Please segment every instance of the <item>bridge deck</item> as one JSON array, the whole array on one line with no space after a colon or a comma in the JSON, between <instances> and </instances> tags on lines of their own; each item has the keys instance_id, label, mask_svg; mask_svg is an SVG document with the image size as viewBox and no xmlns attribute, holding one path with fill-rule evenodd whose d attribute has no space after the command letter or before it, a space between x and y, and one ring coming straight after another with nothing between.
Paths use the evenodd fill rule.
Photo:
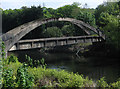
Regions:
<instances>
[{"instance_id":1,"label":"bridge deck","mask_svg":"<svg viewBox=\"0 0 120 89\"><path fill-rule=\"evenodd\" d=\"M50 41L60 40L64 40L68 39L66 40L75 39L88 39L92 38L90 39L95 38L101 38L98 36L71 36L69 37L60 37L48 38L44 38L36 39L32 39L22 40L18 41L18 43L31 42L44 41Z\"/></svg>"},{"instance_id":2,"label":"bridge deck","mask_svg":"<svg viewBox=\"0 0 120 89\"><path fill-rule=\"evenodd\" d=\"M16 50L20 50L31 49L45 47L52 47L56 46L69 45L80 43L89 43L102 41L102 38L98 36L74 36L76 37L70 36L72 37L62 37L48 38L37 39L23 40L18 41L9 51Z\"/></svg>"}]
</instances>

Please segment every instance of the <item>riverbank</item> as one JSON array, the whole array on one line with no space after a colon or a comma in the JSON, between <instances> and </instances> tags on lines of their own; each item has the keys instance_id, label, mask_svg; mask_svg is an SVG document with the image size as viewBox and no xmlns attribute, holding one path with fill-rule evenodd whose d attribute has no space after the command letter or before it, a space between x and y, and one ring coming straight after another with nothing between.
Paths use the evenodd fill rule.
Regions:
<instances>
[{"instance_id":1,"label":"riverbank","mask_svg":"<svg viewBox=\"0 0 120 89\"><path fill-rule=\"evenodd\" d=\"M45 88L49 87L54 88L62 87L63 88L70 88L87 87L91 88L92 87L104 87L102 88L109 87L119 87L120 89L120 80L117 81L113 83L107 83L104 78L99 79L101 80L93 81L94 80L87 78L89 77L85 77L82 75L80 75L76 73L70 72L64 70L58 69L52 69L46 68L45 63L42 63L42 60L41 63L41 64L36 66L32 66L29 61L32 60L30 57L27 57L27 60L29 60L25 63L20 63L16 57L12 55L6 59L5 64L3 68L3 87L9 87L13 88L18 87L23 87L28 88L32 87Z\"/></svg>"}]
</instances>

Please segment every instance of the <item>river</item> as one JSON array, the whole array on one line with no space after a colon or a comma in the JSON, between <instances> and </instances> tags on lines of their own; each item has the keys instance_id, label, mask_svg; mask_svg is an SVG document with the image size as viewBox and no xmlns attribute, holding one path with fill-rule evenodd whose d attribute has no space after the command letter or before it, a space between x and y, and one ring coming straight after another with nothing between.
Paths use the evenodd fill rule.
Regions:
<instances>
[{"instance_id":1,"label":"river","mask_svg":"<svg viewBox=\"0 0 120 89\"><path fill-rule=\"evenodd\" d=\"M117 58L113 58L97 57L88 57L86 58L82 56L78 56L74 53L69 53L65 52L67 53L62 52L56 53L57 52L51 53L47 53L41 52L37 49L33 50L19 51L9 52L9 54L13 54L12 53L16 55L19 59L19 61L23 62L25 58L25 56L26 54L30 56L33 59L38 60L42 58L44 58L48 68L55 69L62 69L66 70L70 72L78 73L79 74L83 74L85 78L87 75L89 78L94 80L95 81L101 78L101 77L105 77L105 78L108 83L111 82L115 82L119 77L120 79L120 60L119 62Z\"/></svg>"}]
</instances>

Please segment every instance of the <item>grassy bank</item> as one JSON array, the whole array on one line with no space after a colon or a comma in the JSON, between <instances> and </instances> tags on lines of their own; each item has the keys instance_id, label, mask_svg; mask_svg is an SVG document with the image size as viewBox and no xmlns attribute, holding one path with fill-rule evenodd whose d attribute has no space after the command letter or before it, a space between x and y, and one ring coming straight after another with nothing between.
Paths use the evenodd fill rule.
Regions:
<instances>
[{"instance_id":1,"label":"grassy bank","mask_svg":"<svg viewBox=\"0 0 120 89\"><path fill-rule=\"evenodd\" d=\"M120 80L117 81L113 83L107 84L107 81L106 83L105 78L101 78L100 80L96 81L96 82L91 79L87 78L89 77L84 78L83 75L76 74L72 72L69 72L64 70L60 70L50 69L46 68L46 64L45 64L43 59L39 62L34 61L28 56L26 56L27 59L26 63L20 63L17 58L13 54L6 59L4 59L3 73L3 77L2 81L3 87L12 87L10 88L21 87L27 88L34 87L45 88L49 87L54 88L60 87L65 88L72 87L70 88L87 87L104 87L102 88L109 87L115 87L120 88ZM33 63L35 64L35 62L37 66L34 66Z\"/></svg>"}]
</instances>

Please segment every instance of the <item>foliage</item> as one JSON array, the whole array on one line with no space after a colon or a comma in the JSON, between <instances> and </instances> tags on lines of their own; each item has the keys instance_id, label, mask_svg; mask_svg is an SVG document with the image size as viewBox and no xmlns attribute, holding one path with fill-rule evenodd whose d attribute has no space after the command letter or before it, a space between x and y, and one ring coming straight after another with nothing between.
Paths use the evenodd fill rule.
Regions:
<instances>
[{"instance_id":1,"label":"foliage","mask_svg":"<svg viewBox=\"0 0 120 89\"><path fill-rule=\"evenodd\" d=\"M1 55L4 60L6 54L5 53L5 46L3 41L0 45L0 46L2 50L1 51Z\"/></svg>"},{"instance_id":2,"label":"foliage","mask_svg":"<svg viewBox=\"0 0 120 89\"><path fill-rule=\"evenodd\" d=\"M113 87L120 88L120 79L117 79L119 80L113 83L111 83L111 87Z\"/></svg>"},{"instance_id":3,"label":"foliage","mask_svg":"<svg viewBox=\"0 0 120 89\"><path fill-rule=\"evenodd\" d=\"M13 54L12 54L6 59L8 60L8 64L11 62L17 62L18 60L18 58Z\"/></svg>"},{"instance_id":4,"label":"foliage","mask_svg":"<svg viewBox=\"0 0 120 89\"><path fill-rule=\"evenodd\" d=\"M60 87L82 87L83 85L83 78L79 75L71 73L67 73L69 72L63 70L59 71L52 69L45 69L47 70L42 69L39 67L37 68L31 69L30 67L29 71L31 72L36 71L36 73L34 73L35 78L37 82L36 85L40 85L38 84L42 82L37 81L40 79L38 78L42 79L42 80L47 78L50 79L51 83L52 83L52 87L55 87L57 82L57 86ZM51 79L52 77L52 81ZM47 87L49 87L48 85Z\"/></svg>"},{"instance_id":5,"label":"foliage","mask_svg":"<svg viewBox=\"0 0 120 89\"><path fill-rule=\"evenodd\" d=\"M92 26L95 26L95 18L93 14L88 12L83 12L81 11L77 14L76 19L81 20L86 23L88 23Z\"/></svg>"},{"instance_id":6,"label":"foliage","mask_svg":"<svg viewBox=\"0 0 120 89\"><path fill-rule=\"evenodd\" d=\"M98 24L100 27L104 27L105 26L110 22L113 20L114 20L114 16L112 15L107 14L109 13L103 12L100 14L99 20L98 18L99 21Z\"/></svg>"},{"instance_id":7,"label":"foliage","mask_svg":"<svg viewBox=\"0 0 120 89\"><path fill-rule=\"evenodd\" d=\"M24 65L18 68L17 73L17 78L16 76L17 80L18 87L27 88L31 88L29 87L34 86L32 85L34 81L34 77L30 74L28 73L26 65L24 63Z\"/></svg>"},{"instance_id":8,"label":"foliage","mask_svg":"<svg viewBox=\"0 0 120 89\"><path fill-rule=\"evenodd\" d=\"M83 82L84 87L95 87L96 86L95 82L91 79L90 79L87 77L86 77ZM83 76L82 74L81 76Z\"/></svg>"},{"instance_id":9,"label":"foliage","mask_svg":"<svg viewBox=\"0 0 120 89\"><path fill-rule=\"evenodd\" d=\"M22 7L21 9L16 9L12 10L12 9L7 10L3 10L2 17L2 22L5 24L2 24L3 30L2 32L4 33L22 24L26 23L30 21L32 21L36 19L43 18L43 11L41 7L42 6L35 7L37 6L31 6L30 8L26 7Z\"/></svg>"},{"instance_id":10,"label":"foliage","mask_svg":"<svg viewBox=\"0 0 120 89\"><path fill-rule=\"evenodd\" d=\"M28 66L34 67L33 66L33 60L30 56L26 55L25 55Z\"/></svg>"},{"instance_id":11,"label":"foliage","mask_svg":"<svg viewBox=\"0 0 120 89\"><path fill-rule=\"evenodd\" d=\"M109 14L117 16L118 14L119 16L119 4L116 2L104 2L104 3L98 6L95 11L96 24L98 25L99 21L99 19L98 18L102 15L99 15L103 12L105 12Z\"/></svg>"},{"instance_id":12,"label":"foliage","mask_svg":"<svg viewBox=\"0 0 120 89\"><path fill-rule=\"evenodd\" d=\"M106 83L104 76L103 78L99 78L101 79L97 81L97 86L100 87L104 87L102 88L107 87L108 87L107 81Z\"/></svg>"},{"instance_id":13,"label":"foliage","mask_svg":"<svg viewBox=\"0 0 120 89\"><path fill-rule=\"evenodd\" d=\"M1 87L3 78L2 77L3 68L5 64L6 59L5 58L5 53L4 48L5 50L4 42L2 42L1 38L0 41L0 89Z\"/></svg>"},{"instance_id":14,"label":"foliage","mask_svg":"<svg viewBox=\"0 0 120 89\"><path fill-rule=\"evenodd\" d=\"M103 88L111 86L112 87L118 87L119 89L120 85L119 87L120 84L119 79L117 82L113 83L112 83L108 85L107 82L106 82L104 77L97 81L98 82L93 82L93 80L90 80L88 77L84 78L83 75L76 74L72 72L66 72L68 71L57 69L59 70L45 68L40 66L35 67L31 67L24 63L23 64L17 61L15 62L16 61L11 61L9 64L4 66L5 69L3 73L3 87L9 87L13 88L17 87L28 88L35 86L33 87L42 87L40 88L47 87L62 87L66 88L71 87L71 88L75 87L73 88L86 87L101 87ZM43 58L41 61L42 66L43 65L45 65L45 62ZM17 60L16 57L15 59ZM11 58L10 56L9 58Z\"/></svg>"},{"instance_id":15,"label":"foliage","mask_svg":"<svg viewBox=\"0 0 120 89\"><path fill-rule=\"evenodd\" d=\"M62 34L65 36L71 36L75 35L75 30L74 25L73 27L70 23L70 25L64 25L61 30L62 30Z\"/></svg>"},{"instance_id":16,"label":"foliage","mask_svg":"<svg viewBox=\"0 0 120 89\"><path fill-rule=\"evenodd\" d=\"M6 54L5 51L5 47L4 42L1 42L0 45L1 51L0 49L1 53L0 51L0 57L2 57L2 59L0 60L3 66L5 65L7 60L5 58Z\"/></svg>"},{"instance_id":17,"label":"foliage","mask_svg":"<svg viewBox=\"0 0 120 89\"><path fill-rule=\"evenodd\" d=\"M107 43L112 44L114 47L115 48L119 50L120 48L120 43L119 45L120 41L120 38L119 40L120 36L120 32L118 26L119 25L118 20L117 18L112 16L110 22L105 26L104 26L102 30L103 30L106 35L106 37Z\"/></svg>"},{"instance_id":18,"label":"foliage","mask_svg":"<svg viewBox=\"0 0 120 89\"><path fill-rule=\"evenodd\" d=\"M26 64L27 62L26 66L35 67L39 67L40 66L42 68L46 69L47 65L45 62L44 58L43 58L40 60L33 60L30 56L26 55L25 54L26 60ZM25 63L25 62L24 61L24 63Z\"/></svg>"},{"instance_id":19,"label":"foliage","mask_svg":"<svg viewBox=\"0 0 120 89\"><path fill-rule=\"evenodd\" d=\"M104 4L98 6L96 9L95 13L96 23L99 27L104 33L106 36L106 40L107 44L109 44L113 46L116 50L120 50L120 46L119 44L120 40L119 39L120 35L119 26L119 20L120 16L119 18L120 13L119 8L119 2L107 2L103 3Z\"/></svg>"},{"instance_id":20,"label":"foliage","mask_svg":"<svg viewBox=\"0 0 120 89\"><path fill-rule=\"evenodd\" d=\"M14 87L14 83L15 81L13 77L13 70L11 69L6 69L8 70L4 70L3 74L3 78L4 82L3 83L3 87L9 87L13 88Z\"/></svg>"},{"instance_id":21,"label":"foliage","mask_svg":"<svg viewBox=\"0 0 120 89\"><path fill-rule=\"evenodd\" d=\"M41 67L45 69L46 69L47 65L45 62L44 58L42 58L41 61Z\"/></svg>"},{"instance_id":22,"label":"foliage","mask_svg":"<svg viewBox=\"0 0 120 89\"><path fill-rule=\"evenodd\" d=\"M57 9L56 12L55 16L58 17L72 17L70 13L72 13L73 9L78 8L79 4L79 3L76 2L71 5L66 5Z\"/></svg>"},{"instance_id":23,"label":"foliage","mask_svg":"<svg viewBox=\"0 0 120 89\"><path fill-rule=\"evenodd\" d=\"M50 27L48 28L43 31L44 37L59 37L63 35L60 29L56 27Z\"/></svg>"},{"instance_id":24,"label":"foliage","mask_svg":"<svg viewBox=\"0 0 120 89\"><path fill-rule=\"evenodd\" d=\"M50 18L55 17L55 10L53 8L49 8L43 7L43 12L44 18Z\"/></svg>"}]
</instances>

